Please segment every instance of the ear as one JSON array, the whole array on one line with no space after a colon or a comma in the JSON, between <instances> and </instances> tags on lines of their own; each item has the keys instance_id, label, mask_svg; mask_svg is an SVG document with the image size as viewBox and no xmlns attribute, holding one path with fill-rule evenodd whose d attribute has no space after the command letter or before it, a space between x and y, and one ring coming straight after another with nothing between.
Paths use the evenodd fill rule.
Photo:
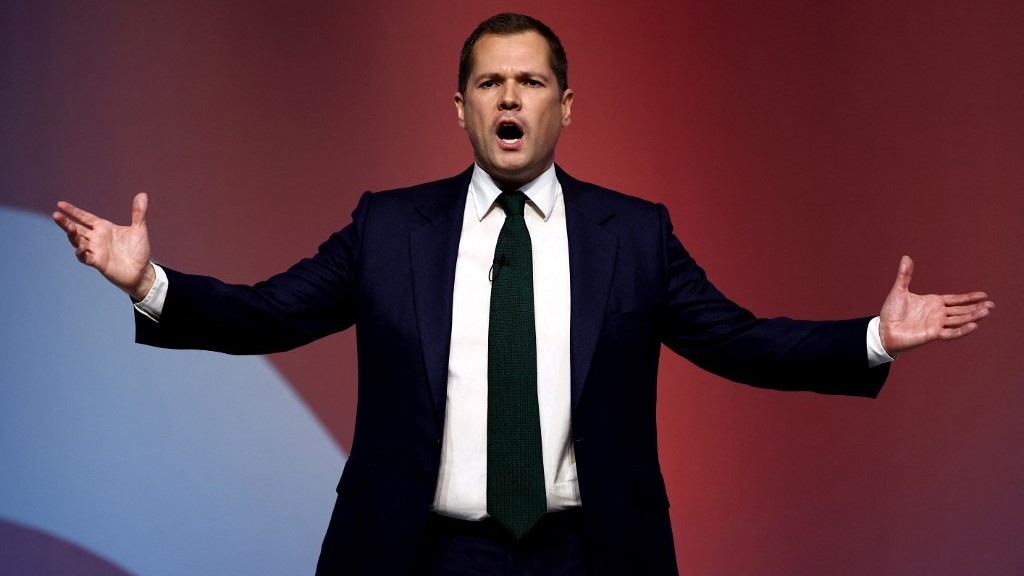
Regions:
<instances>
[{"instance_id":1,"label":"ear","mask_svg":"<svg viewBox=\"0 0 1024 576\"><path fill-rule=\"evenodd\" d=\"M458 122L460 127L465 128L464 111L464 100L463 95L459 92L454 93L454 101L457 111Z\"/></svg>"},{"instance_id":2,"label":"ear","mask_svg":"<svg viewBox=\"0 0 1024 576\"><path fill-rule=\"evenodd\" d=\"M561 98L562 114L562 126L565 127L571 123L571 107L574 94L571 89L566 89Z\"/></svg>"}]
</instances>

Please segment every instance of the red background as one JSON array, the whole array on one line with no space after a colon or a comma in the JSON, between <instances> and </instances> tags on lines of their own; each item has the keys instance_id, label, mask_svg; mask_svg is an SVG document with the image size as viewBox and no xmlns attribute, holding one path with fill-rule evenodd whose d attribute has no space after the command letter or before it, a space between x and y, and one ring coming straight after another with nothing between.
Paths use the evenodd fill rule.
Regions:
<instances>
[{"instance_id":1,"label":"red background","mask_svg":"<svg viewBox=\"0 0 1024 576\"><path fill-rule=\"evenodd\" d=\"M995 316L967 341L933 346L901 357L878 401L765 392L723 382L670 355L664 356L659 410L662 461L669 488L681 570L687 574L1007 574L1024 572L1024 481L1022 357L1024 274L1020 271L1024 132L1024 4L1016 0L976 2L803 2L521 3L514 8L547 21L566 44L575 99L573 125L563 133L557 161L574 176L667 204L682 240L723 291L760 314L818 318L874 315L891 283L901 253L915 256L917 292L987 290L999 303ZM48 213L59 197L126 221L132 193L149 190L155 258L173 267L250 283L291 264L348 221L357 194L445 177L467 167L473 158L452 103L460 44L477 22L508 7L495 2L7 2L0 9L0 202ZM355 401L354 333L347 333L272 359L342 444L350 441Z\"/></svg>"}]
</instances>

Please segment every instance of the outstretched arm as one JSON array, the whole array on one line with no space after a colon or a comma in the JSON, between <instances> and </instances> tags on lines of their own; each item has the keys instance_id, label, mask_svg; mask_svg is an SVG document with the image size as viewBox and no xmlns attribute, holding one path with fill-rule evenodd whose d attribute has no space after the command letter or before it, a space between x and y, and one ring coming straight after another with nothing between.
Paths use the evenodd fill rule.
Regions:
<instances>
[{"instance_id":1,"label":"outstretched arm","mask_svg":"<svg viewBox=\"0 0 1024 576\"><path fill-rule=\"evenodd\" d=\"M995 305L984 292L950 295L919 295L908 291L913 272L913 260L908 256L902 256L896 280L881 309L879 329L882 345L890 355L895 355L936 340L950 340L962 337L974 331L978 326L977 321L987 316Z\"/></svg>"},{"instance_id":2,"label":"outstretched arm","mask_svg":"<svg viewBox=\"0 0 1024 576\"><path fill-rule=\"evenodd\" d=\"M132 220L130 226L119 226L64 201L57 202L57 210L52 215L55 222L66 233L79 261L98 270L105 278L137 300L143 299L152 287L155 276L150 261L150 246L146 224L148 198L145 193L138 193L133 200L131 215Z\"/></svg>"}]
</instances>

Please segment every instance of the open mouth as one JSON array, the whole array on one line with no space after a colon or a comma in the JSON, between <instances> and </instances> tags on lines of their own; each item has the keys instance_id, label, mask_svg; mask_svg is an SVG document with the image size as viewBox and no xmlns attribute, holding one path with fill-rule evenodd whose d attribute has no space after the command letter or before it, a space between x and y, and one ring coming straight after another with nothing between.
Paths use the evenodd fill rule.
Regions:
<instances>
[{"instance_id":1,"label":"open mouth","mask_svg":"<svg viewBox=\"0 0 1024 576\"><path fill-rule=\"evenodd\" d=\"M513 144L519 141L523 136L523 130L517 125L511 122L507 122L499 125L497 132L497 136L504 142L508 144Z\"/></svg>"}]
</instances>

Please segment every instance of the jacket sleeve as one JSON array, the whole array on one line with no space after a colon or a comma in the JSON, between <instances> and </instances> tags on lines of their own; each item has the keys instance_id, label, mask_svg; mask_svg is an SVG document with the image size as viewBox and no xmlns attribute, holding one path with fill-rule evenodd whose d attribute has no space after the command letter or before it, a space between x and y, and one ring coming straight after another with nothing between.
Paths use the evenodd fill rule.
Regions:
<instances>
[{"instance_id":1,"label":"jacket sleeve","mask_svg":"<svg viewBox=\"0 0 1024 576\"><path fill-rule=\"evenodd\" d=\"M809 321L781 318L761 319L734 303L716 289L673 233L667 211L661 206L661 228L666 277L665 304L661 327L662 342L669 348L704 369L731 380L760 387L783 390L807 390L822 393L876 397L888 374L889 364L869 368L865 339L869 318L832 321Z\"/></svg>"},{"instance_id":2,"label":"jacket sleeve","mask_svg":"<svg viewBox=\"0 0 1024 576\"><path fill-rule=\"evenodd\" d=\"M316 254L299 262L284 272L251 286L228 284L211 277L186 274L165 267L168 277L168 291L159 323L136 311L136 342L152 346L179 349L200 349L235 354L264 354L288 350L349 327L354 323L356 307L355 277L358 273L361 229L369 210L371 194L365 192L353 213L353 222L332 236L320 246Z\"/></svg>"}]
</instances>

